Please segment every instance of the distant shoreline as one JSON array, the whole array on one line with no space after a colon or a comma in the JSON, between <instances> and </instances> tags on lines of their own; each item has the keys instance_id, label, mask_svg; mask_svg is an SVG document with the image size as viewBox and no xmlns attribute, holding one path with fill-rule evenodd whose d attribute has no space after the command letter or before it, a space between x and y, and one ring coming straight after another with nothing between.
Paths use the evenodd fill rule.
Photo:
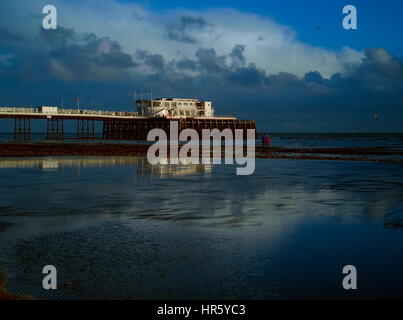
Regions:
<instances>
[{"instance_id":1,"label":"distant shoreline","mask_svg":"<svg viewBox=\"0 0 403 320\"><path fill-rule=\"evenodd\" d=\"M56 156L146 156L150 144L108 143L71 143L49 142L21 142L19 143L6 143L0 144L0 157L33 157ZM316 147L318 148L306 147L291 148L285 147L272 147L265 149L261 146L256 146L256 158L277 159L325 160L360 161L403 162L403 150L397 150L392 147L370 147L356 148L334 147L330 148Z\"/></svg>"}]
</instances>

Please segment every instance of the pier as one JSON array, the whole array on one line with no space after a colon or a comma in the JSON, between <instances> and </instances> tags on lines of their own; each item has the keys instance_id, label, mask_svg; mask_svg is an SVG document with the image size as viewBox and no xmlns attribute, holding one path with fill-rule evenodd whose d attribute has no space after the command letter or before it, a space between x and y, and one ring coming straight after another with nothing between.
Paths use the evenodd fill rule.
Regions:
<instances>
[{"instance_id":1,"label":"pier","mask_svg":"<svg viewBox=\"0 0 403 320\"><path fill-rule=\"evenodd\" d=\"M46 121L46 137L49 139L64 139L64 121L68 120L76 122L76 139L93 139L96 137L95 132L95 122L102 122L102 139L119 140L146 140L148 132L155 128L159 128L169 132L169 127L170 121L178 121L179 131L189 128L196 129L200 134L202 129L216 129L223 130L228 128L232 130L243 129L245 138L247 129L256 129L256 125L254 120L240 120L235 117L227 116L220 116L208 117L198 116L194 117L168 116L161 116L153 117L140 115L136 112L114 111L95 110L63 109L57 107L46 106L31 108L0 107L0 118L14 120L14 135L16 139L25 139L29 140L31 136L31 120L36 119L41 119Z\"/></svg>"}]
</instances>

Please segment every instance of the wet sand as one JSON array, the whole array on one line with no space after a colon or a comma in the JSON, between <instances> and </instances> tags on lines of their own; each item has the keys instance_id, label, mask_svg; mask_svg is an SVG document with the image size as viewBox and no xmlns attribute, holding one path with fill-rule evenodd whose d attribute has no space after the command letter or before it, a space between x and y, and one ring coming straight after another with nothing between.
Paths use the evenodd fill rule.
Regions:
<instances>
[{"instance_id":1,"label":"wet sand","mask_svg":"<svg viewBox=\"0 0 403 320\"><path fill-rule=\"evenodd\" d=\"M22 296L22 295L13 294L9 293L4 289L7 283L7 278L5 274L1 269L1 265L0 268L0 301L3 300L30 300L30 298ZM0 232L1 232L10 226L11 224L3 222L0 222Z\"/></svg>"},{"instance_id":2,"label":"wet sand","mask_svg":"<svg viewBox=\"0 0 403 320\"><path fill-rule=\"evenodd\" d=\"M305 147L297 148L290 148L272 147L268 148L258 147L256 149L256 158L283 159L319 160L330 160L353 161L371 161L394 162L403 162L403 150L397 150L392 147L373 147L369 148L365 147L361 148L340 148L336 147L330 148L303 148Z\"/></svg>"},{"instance_id":3,"label":"wet sand","mask_svg":"<svg viewBox=\"0 0 403 320\"><path fill-rule=\"evenodd\" d=\"M121 157L114 162L114 157L76 157L69 162L67 157L3 159L0 168L4 178L0 187L0 267L7 276L4 288L10 293L46 300L175 299L229 299L351 299L351 292L344 291L340 284L341 267L351 261L361 268L363 286L354 294L356 299L397 298L402 296L403 280L403 256L398 254L403 242L402 224L403 220L403 167L398 163L338 161L305 161L256 159L256 173L249 176L237 176L233 166L165 165L152 167L144 157ZM42 290L42 267L49 264L58 266L58 290ZM301 270L309 270L318 277L308 277Z\"/></svg>"},{"instance_id":4,"label":"wet sand","mask_svg":"<svg viewBox=\"0 0 403 320\"><path fill-rule=\"evenodd\" d=\"M28 143L5 144L0 144L0 156L22 157L43 156L142 156L146 155L149 145L115 143L117 144L89 143L69 143L47 142L26 142Z\"/></svg>"},{"instance_id":5,"label":"wet sand","mask_svg":"<svg viewBox=\"0 0 403 320\"><path fill-rule=\"evenodd\" d=\"M149 144L109 143L70 143L48 142L23 142L12 144L10 143L0 144L0 156L5 157L26 157L49 156L146 156ZM264 148L261 146L256 146L256 158L281 159L323 160L363 161L403 162L403 150L397 150L394 148L386 146L385 147L341 148L333 147L335 148L288 148L276 147Z\"/></svg>"}]
</instances>

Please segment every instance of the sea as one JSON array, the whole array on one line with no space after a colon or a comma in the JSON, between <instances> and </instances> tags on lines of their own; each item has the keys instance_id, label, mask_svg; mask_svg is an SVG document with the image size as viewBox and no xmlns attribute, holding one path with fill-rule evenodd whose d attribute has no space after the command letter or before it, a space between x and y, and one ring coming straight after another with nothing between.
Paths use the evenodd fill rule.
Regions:
<instances>
[{"instance_id":1,"label":"sea","mask_svg":"<svg viewBox=\"0 0 403 320\"><path fill-rule=\"evenodd\" d=\"M217 164L151 165L142 157L30 157L24 158L0 158L0 276L6 279L6 291L41 299L322 299L382 299L403 298L403 164L398 162L337 161L280 159L257 159L254 175L236 176L236 165ZM388 146L402 148L403 134L271 134L272 145L318 147L369 147ZM43 267L51 265L57 269L57 290L43 289ZM343 284L347 274L342 272L345 266L353 266L356 271L356 289L346 290ZM2 141L14 141L3 134Z\"/></svg>"},{"instance_id":2,"label":"sea","mask_svg":"<svg viewBox=\"0 0 403 320\"><path fill-rule=\"evenodd\" d=\"M353 148L366 147L370 148L377 147L390 147L399 150L403 150L403 133L360 133L358 132L352 133L269 133L260 132L256 140L256 145L261 145L261 135L269 135L271 139L271 145L279 147L310 147L330 148L334 147L343 148ZM76 132L67 132L64 139L60 140L52 139L51 142L84 143L123 143L140 144L153 143L153 141L127 140L112 140L102 139L102 132L95 132L95 139L76 139ZM10 132L6 133L0 133L0 143L23 143L28 141L35 142L42 142L49 141L46 137L46 133L39 132L35 132L30 135L29 139L16 139L13 133Z\"/></svg>"}]
</instances>

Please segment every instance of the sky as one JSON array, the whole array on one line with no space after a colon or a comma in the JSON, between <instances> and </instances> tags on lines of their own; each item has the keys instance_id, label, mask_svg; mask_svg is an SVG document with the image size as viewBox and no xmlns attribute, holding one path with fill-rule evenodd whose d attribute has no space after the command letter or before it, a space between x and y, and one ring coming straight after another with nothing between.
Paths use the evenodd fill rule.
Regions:
<instances>
[{"instance_id":1,"label":"sky","mask_svg":"<svg viewBox=\"0 0 403 320\"><path fill-rule=\"evenodd\" d=\"M255 119L260 132L403 132L403 43L401 39L403 2L399 0L335 0L275 1L207 0L201 1L179 0L1 0L0 5L0 106L21 106L60 105L63 96L64 106L74 108L73 98L79 95L82 108L94 109L133 110L132 92L153 90L154 97L172 97L195 98L212 101L218 115L236 114L240 119ZM49 4L55 5L58 15L57 30L44 30L42 8ZM346 30L341 26L345 15L341 12L345 5L354 5L357 10L357 30Z\"/></svg>"}]
</instances>

